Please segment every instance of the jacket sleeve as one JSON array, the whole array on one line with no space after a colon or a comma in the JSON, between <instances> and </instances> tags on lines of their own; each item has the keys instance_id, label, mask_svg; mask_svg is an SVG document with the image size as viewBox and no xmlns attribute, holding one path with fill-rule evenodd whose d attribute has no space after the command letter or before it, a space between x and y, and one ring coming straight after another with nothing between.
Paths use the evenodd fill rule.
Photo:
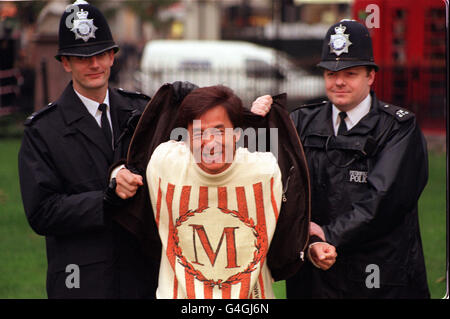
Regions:
<instances>
[{"instance_id":1,"label":"jacket sleeve","mask_svg":"<svg viewBox=\"0 0 450 319\"><path fill-rule=\"evenodd\" d=\"M303 256L306 251L309 234L310 208L310 185L307 164L300 140L285 107L285 94L274 97L274 104L268 115L264 118L257 115L246 115L247 124L251 127L277 128L278 164L280 168L284 198L281 207L275 231L272 239L267 257L267 264L275 281L287 279L295 274L304 262ZM271 145L271 139L267 137L266 145Z\"/></svg>"},{"instance_id":2,"label":"jacket sleeve","mask_svg":"<svg viewBox=\"0 0 450 319\"><path fill-rule=\"evenodd\" d=\"M64 194L64 181L57 176L56 169L48 150L47 145L34 127L30 126L25 129L24 136L18 158L20 183L23 203L25 211L29 224L36 233L47 236L69 235L75 233L98 229L104 227L105 223L103 211L103 191L92 191L75 194Z\"/></svg>"},{"instance_id":3,"label":"jacket sleeve","mask_svg":"<svg viewBox=\"0 0 450 319\"><path fill-rule=\"evenodd\" d=\"M373 167L369 168L367 180L369 188L362 200L352 203L352 210L343 213L332 220L330 224L322 226L328 242L338 247L364 242L388 233L402 221L406 214L415 209L420 195L426 184L428 176L427 150L424 138L414 118L410 120L399 124L398 130L394 131L392 135L376 156Z\"/></svg>"}]
</instances>

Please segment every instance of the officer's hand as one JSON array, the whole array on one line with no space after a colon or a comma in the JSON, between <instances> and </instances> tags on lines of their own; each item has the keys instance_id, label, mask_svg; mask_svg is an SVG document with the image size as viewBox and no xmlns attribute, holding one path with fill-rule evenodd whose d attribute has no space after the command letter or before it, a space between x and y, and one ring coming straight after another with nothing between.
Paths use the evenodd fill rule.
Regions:
<instances>
[{"instance_id":1,"label":"officer's hand","mask_svg":"<svg viewBox=\"0 0 450 319\"><path fill-rule=\"evenodd\" d=\"M313 263L318 267L323 270L327 270L335 263L337 255L335 247L327 243L323 242L318 242L311 245L309 249L309 256Z\"/></svg>"},{"instance_id":2,"label":"officer's hand","mask_svg":"<svg viewBox=\"0 0 450 319\"><path fill-rule=\"evenodd\" d=\"M253 113L264 117L270 110L273 100L271 96L269 95L259 96L252 104L251 111Z\"/></svg>"},{"instance_id":3,"label":"officer's hand","mask_svg":"<svg viewBox=\"0 0 450 319\"><path fill-rule=\"evenodd\" d=\"M143 181L142 176L132 173L129 169L123 168L119 170L116 176L116 189L115 191L118 196L123 199L127 199L132 197L135 195L138 188L143 185Z\"/></svg>"},{"instance_id":4,"label":"officer's hand","mask_svg":"<svg viewBox=\"0 0 450 319\"><path fill-rule=\"evenodd\" d=\"M319 237L324 241L326 241L325 235L323 230L320 226L313 222L310 222L310 226L309 233L310 236L315 235Z\"/></svg>"}]
</instances>

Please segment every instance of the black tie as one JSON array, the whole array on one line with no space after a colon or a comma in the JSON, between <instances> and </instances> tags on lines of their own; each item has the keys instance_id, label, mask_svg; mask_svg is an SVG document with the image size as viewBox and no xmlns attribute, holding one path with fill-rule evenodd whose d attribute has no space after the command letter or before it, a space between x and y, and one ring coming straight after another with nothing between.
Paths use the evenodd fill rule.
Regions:
<instances>
[{"instance_id":1,"label":"black tie","mask_svg":"<svg viewBox=\"0 0 450 319\"><path fill-rule=\"evenodd\" d=\"M339 124L337 135L341 135L347 132L347 126L345 122L345 117L346 119L347 115L345 112L341 112L338 114L340 118L340 126Z\"/></svg>"},{"instance_id":2,"label":"black tie","mask_svg":"<svg viewBox=\"0 0 450 319\"><path fill-rule=\"evenodd\" d=\"M109 146L113 147L112 146L112 133L111 129L110 124L107 117L107 113L106 108L107 110L107 105L102 103L103 104L100 104L98 109L102 112L101 119L101 127Z\"/></svg>"}]
</instances>

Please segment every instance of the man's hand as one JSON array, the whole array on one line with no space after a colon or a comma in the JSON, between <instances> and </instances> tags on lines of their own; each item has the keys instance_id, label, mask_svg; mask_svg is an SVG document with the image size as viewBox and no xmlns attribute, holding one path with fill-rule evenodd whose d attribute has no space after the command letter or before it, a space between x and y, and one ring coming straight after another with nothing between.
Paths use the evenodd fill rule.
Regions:
<instances>
[{"instance_id":1,"label":"man's hand","mask_svg":"<svg viewBox=\"0 0 450 319\"><path fill-rule=\"evenodd\" d=\"M187 95L195 89L199 88L198 86L188 81L176 81L172 83L173 88L175 97L177 100L181 102Z\"/></svg>"},{"instance_id":2,"label":"man's hand","mask_svg":"<svg viewBox=\"0 0 450 319\"><path fill-rule=\"evenodd\" d=\"M273 100L271 96L269 95L259 96L252 104L251 111L253 113L264 117L270 110Z\"/></svg>"},{"instance_id":3,"label":"man's hand","mask_svg":"<svg viewBox=\"0 0 450 319\"><path fill-rule=\"evenodd\" d=\"M310 246L309 251L309 257L314 264L318 267L323 270L327 270L335 263L337 255L335 247L327 243L323 242L316 242Z\"/></svg>"},{"instance_id":4,"label":"man's hand","mask_svg":"<svg viewBox=\"0 0 450 319\"><path fill-rule=\"evenodd\" d=\"M326 241L325 235L323 230L320 226L313 222L310 222L309 234L310 236L315 235L319 237L324 241Z\"/></svg>"},{"instance_id":5,"label":"man's hand","mask_svg":"<svg viewBox=\"0 0 450 319\"><path fill-rule=\"evenodd\" d=\"M131 198L135 195L138 188L143 185L143 181L142 176L133 173L125 168L119 170L116 176L116 193L120 198L125 199Z\"/></svg>"}]
</instances>

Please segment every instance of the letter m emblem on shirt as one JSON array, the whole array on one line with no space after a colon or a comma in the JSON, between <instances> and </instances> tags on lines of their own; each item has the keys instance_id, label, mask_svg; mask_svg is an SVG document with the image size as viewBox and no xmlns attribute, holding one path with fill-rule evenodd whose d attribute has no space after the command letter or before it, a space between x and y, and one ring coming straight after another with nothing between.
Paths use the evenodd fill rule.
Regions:
<instances>
[{"instance_id":1,"label":"letter m emblem on shirt","mask_svg":"<svg viewBox=\"0 0 450 319\"><path fill-rule=\"evenodd\" d=\"M204 250L212 266L214 267L216 259L220 250L222 246L224 237L225 237L226 241L227 264L226 268L235 268L239 267L237 264L236 243L235 230L240 227L224 227L224 228L217 246L214 250L203 225L190 224L189 226L192 227L193 235L193 245L194 249L195 259L193 263L204 266L205 265L198 260L198 253L197 249L200 249L199 245L197 245L197 236L199 239L200 245Z\"/></svg>"}]
</instances>

